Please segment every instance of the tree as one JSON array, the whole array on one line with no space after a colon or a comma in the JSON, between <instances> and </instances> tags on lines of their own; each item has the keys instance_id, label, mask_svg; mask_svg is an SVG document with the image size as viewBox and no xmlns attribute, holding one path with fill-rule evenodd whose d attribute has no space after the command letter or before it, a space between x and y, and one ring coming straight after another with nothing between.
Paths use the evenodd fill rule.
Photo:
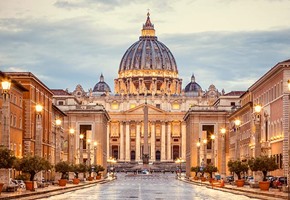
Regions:
<instances>
[{"instance_id":1,"label":"tree","mask_svg":"<svg viewBox=\"0 0 290 200\"><path fill-rule=\"evenodd\" d=\"M61 179L67 179L67 173L71 171L72 171L72 167L71 166L68 162L64 161L62 161L58 162L55 166L55 170L56 172L60 172L61 174Z\"/></svg>"},{"instance_id":2,"label":"tree","mask_svg":"<svg viewBox=\"0 0 290 200\"><path fill-rule=\"evenodd\" d=\"M34 176L39 172L43 170L48 170L52 168L51 164L44 158L39 156L35 156L27 155L29 156L24 156L23 158L19 160L19 163L16 168L17 170L21 170L23 172L30 174L30 181L32 181L34 180Z\"/></svg>"},{"instance_id":3,"label":"tree","mask_svg":"<svg viewBox=\"0 0 290 200\"><path fill-rule=\"evenodd\" d=\"M248 161L250 169L253 171L262 171L264 178L263 176L263 181L266 181L266 177L268 172L270 171L274 171L274 170L278 169L278 166L276 162L274 157L262 156L258 156L260 157L253 158Z\"/></svg>"},{"instance_id":4,"label":"tree","mask_svg":"<svg viewBox=\"0 0 290 200\"><path fill-rule=\"evenodd\" d=\"M100 171L104 171L106 169L102 166L100 165L96 165L94 166L95 172L98 174L96 175L101 175L99 173Z\"/></svg>"},{"instance_id":5,"label":"tree","mask_svg":"<svg viewBox=\"0 0 290 200\"><path fill-rule=\"evenodd\" d=\"M238 177L238 179L241 179L241 172L247 172L248 170L248 164L244 162L239 161L241 160L237 160L233 161L231 159L228 163L229 171L236 174Z\"/></svg>"},{"instance_id":6,"label":"tree","mask_svg":"<svg viewBox=\"0 0 290 200\"><path fill-rule=\"evenodd\" d=\"M13 151L10 150L2 146L0 146L0 169L3 168L8 169L13 167L14 163L14 162L16 158L13 154Z\"/></svg>"},{"instance_id":7,"label":"tree","mask_svg":"<svg viewBox=\"0 0 290 200\"><path fill-rule=\"evenodd\" d=\"M210 177L211 178L212 178L212 174L213 172L217 172L218 171L217 167L212 165L213 164L209 164L204 168L204 172L205 172L209 173Z\"/></svg>"},{"instance_id":8,"label":"tree","mask_svg":"<svg viewBox=\"0 0 290 200\"><path fill-rule=\"evenodd\" d=\"M195 172L195 178L197 175L199 171L200 173L200 166L195 166L197 167L191 167L191 172Z\"/></svg>"}]
</instances>

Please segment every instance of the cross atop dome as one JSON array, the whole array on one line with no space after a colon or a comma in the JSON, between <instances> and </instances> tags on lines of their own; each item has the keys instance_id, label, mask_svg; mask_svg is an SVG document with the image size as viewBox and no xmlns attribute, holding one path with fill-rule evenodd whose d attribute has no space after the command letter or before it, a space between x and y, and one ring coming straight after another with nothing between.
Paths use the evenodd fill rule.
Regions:
<instances>
[{"instance_id":1,"label":"cross atop dome","mask_svg":"<svg viewBox=\"0 0 290 200\"><path fill-rule=\"evenodd\" d=\"M154 26L151 22L150 18L150 14L148 10L147 17L147 19L145 23L144 25L143 23L143 29L141 31L142 36L145 37L151 36L155 37L155 31Z\"/></svg>"}]
</instances>

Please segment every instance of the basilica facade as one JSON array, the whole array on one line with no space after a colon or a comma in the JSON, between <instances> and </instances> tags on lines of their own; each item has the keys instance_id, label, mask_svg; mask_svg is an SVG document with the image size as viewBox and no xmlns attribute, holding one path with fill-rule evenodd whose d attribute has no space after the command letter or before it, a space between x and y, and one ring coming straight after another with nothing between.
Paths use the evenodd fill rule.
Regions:
<instances>
[{"instance_id":1,"label":"basilica facade","mask_svg":"<svg viewBox=\"0 0 290 200\"><path fill-rule=\"evenodd\" d=\"M218 91L214 85L210 85L207 90L203 90L201 86L197 83L194 74L184 88L182 85L182 79L179 77L177 63L172 53L166 45L159 41L155 33L154 25L151 22L150 15L148 12L146 21L142 28L139 40L134 43L127 49L120 62L118 76L114 81L114 92L105 81L105 77L101 74L100 79L93 88L85 91L81 85L77 85L74 91L54 92L54 104L68 115L67 120L67 124L73 124L77 131L77 134L84 134L86 138L92 139L97 134L98 130L91 128L95 122L93 116L90 120L89 109L94 110L94 107L101 105L108 112L109 120L106 125L107 147L107 158L114 157L119 163L126 162L141 162L144 148L144 106L148 104L148 136L149 160L151 163L160 162L173 162L178 158L185 160L191 165L196 164L198 158L194 157L190 158L186 146L186 142L195 147L197 141L193 140L189 142L186 134L188 127L185 122L185 116L188 110L213 111L219 109L231 111L232 108L237 106L240 93L231 93L225 94L224 91ZM213 134L218 132L220 127L225 124L225 115L223 112L223 117L216 115L212 117L208 118L199 114L197 115L199 126L194 128L195 132L190 131L196 139L201 138L202 134L208 138ZM71 105L78 104L86 114L87 118L85 122L74 117L75 121L70 121ZM211 161L211 153L212 146L208 145L207 149L208 153L207 160ZM88 146L84 144L84 150ZM84 159L88 156L84 154Z\"/></svg>"}]
</instances>

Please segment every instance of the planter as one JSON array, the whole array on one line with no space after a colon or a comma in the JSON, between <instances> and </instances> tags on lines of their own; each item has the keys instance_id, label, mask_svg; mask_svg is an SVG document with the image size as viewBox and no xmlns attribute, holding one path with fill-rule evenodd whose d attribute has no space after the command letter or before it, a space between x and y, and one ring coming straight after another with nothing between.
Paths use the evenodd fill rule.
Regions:
<instances>
[{"instance_id":1,"label":"planter","mask_svg":"<svg viewBox=\"0 0 290 200\"><path fill-rule=\"evenodd\" d=\"M97 175L96 178L96 180L100 180L101 179L101 175Z\"/></svg>"},{"instance_id":2,"label":"planter","mask_svg":"<svg viewBox=\"0 0 290 200\"><path fill-rule=\"evenodd\" d=\"M198 180L200 179L196 176L195 175L194 180Z\"/></svg>"},{"instance_id":3,"label":"planter","mask_svg":"<svg viewBox=\"0 0 290 200\"><path fill-rule=\"evenodd\" d=\"M270 183L269 181L263 181L259 182L259 184L260 190L265 191L269 191Z\"/></svg>"},{"instance_id":4,"label":"planter","mask_svg":"<svg viewBox=\"0 0 290 200\"><path fill-rule=\"evenodd\" d=\"M213 178L209 178L209 183L211 183L216 179Z\"/></svg>"},{"instance_id":5,"label":"planter","mask_svg":"<svg viewBox=\"0 0 290 200\"><path fill-rule=\"evenodd\" d=\"M26 190L34 191L34 185L33 181L25 181Z\"/></svg>"},{"instance_id":6,"label":"planter","mask_svg":"<svg viewBox=\"0 0 290 200\"><path fill-rule=\"evenodd\" d=\"M73 184L79 184L80 183L80 179L76 178L73 179Z\"/></svg>"},{"instance_id":7,"label":"planter","mask_svg":"<svg viewBox=\"0 0 290 200\"><path fill-rule=\"evenodd\" d=\"M5 183L0 183L0 196L2 191L4 184Z\"/></svg>"},{"instance_id":8,"label":"planter","mask_svg":"<svg viewBox=\"0 0 290 200\"><path fill-rule=\"evenodd\" d=\"M88 181L93 181L94 178L92 177L88 177Z\"/></svg>"},{"instance_id":9,"label":"planter","mask_svg":"<svg viewBox=\"0 0 290 200\"><path fill-rule=\"evenodd\" d=\"M59 182L59 186L66 186L67 180L65 179L60 179Z\"/></svg>"},{"instance_id":10,"label":"planter","mask_svg":"<svg viewBox=\"0 0 290 200\"><path fill-rule=\"evenodd\" d=\"M201 177L201 181L204 182L206 181L206 178L205 177Z\"/></svg>"},{"instance_id":11,"label":"planter","mask_svg":"<svg viewBox=\"0 0 290 200\"><path fill-rule=\"evenodd\" d=\"M240 179L235 181L236 182L236 186L239 187L243 187L245 182L243 179Z\"/></svg>"}]
</instances>

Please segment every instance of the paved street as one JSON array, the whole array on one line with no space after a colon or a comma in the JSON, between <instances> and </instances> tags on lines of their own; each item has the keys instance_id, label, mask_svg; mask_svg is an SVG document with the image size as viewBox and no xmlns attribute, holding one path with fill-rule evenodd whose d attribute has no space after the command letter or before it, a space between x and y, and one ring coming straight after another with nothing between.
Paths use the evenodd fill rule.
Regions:
<instances>
[{"instance_id":1,"label":"paved street","mask_svg":"<svg viewBox=\"0 0 290 200\"><path fill-rule=\"evenodd\" d=\"M54 200L71 199L69 200L96 199L104 200L106 199L110 200L139 199L148 200L155 199L153 200L183 199L181 200L194 199L196 200L201 199L207 199L205 200L214 199L216 200L223 199L221 200L228 199L245 200L250 198L243 196L214 190L200 186L192 185L175 179L175 174L166 174L141 175L133 176L126 176L126 174L118 174L118 179L109 183L95 185L91 187L75 191L62 194L62 195L53 196L44 199L49 200Z\"/></svg>"}]
</instances>

